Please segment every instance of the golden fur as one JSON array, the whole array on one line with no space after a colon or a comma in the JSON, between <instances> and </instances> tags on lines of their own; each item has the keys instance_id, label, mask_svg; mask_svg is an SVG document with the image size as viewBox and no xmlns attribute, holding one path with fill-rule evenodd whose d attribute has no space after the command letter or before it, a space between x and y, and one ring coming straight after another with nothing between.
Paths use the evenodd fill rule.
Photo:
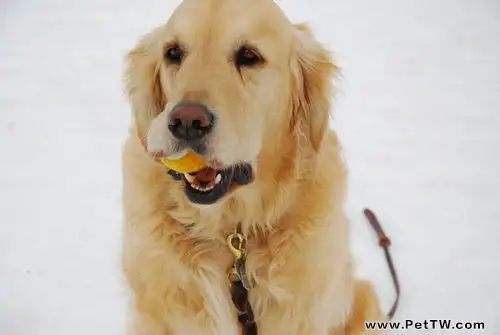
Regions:
<instances>
[{"instance_id":1,"label":"golden fur","mask_svg":"<svg viewBox=\"0 0 500 335\"><path fill-rule=\"evenodd\" d=\"M123 257L125 275L133 296L133 316L129 331L133 335L239 335L236 313L231 301L227 273L233 258L225 243L226 236L240 222L248 242L247 270L256 285L249 295L261 335L294 335L363 334L365 320L382 320L377 298L370 284L353 278L353 265L348 243L348 225L342 209L346 188L346 173L341 157L341 149L335 134L328 128L332 77L337 70L328 53L314 38L305 25L292 25L272 0L185 0L175 11L167 23L146 35L128 55L126 85L134 116L133 126L124 148L124 207L125 215ZM169 141L165 118L169 106L185 99L198 101L217 111L220 121L207 155L211 161L225 166L243 160L254 165L255 180L211 206L195 206L186 199L181 182L173 180L150 153L152 147L168 151ZM238 72L228 59L231 52L241 41L250 41L259 48L267 61L263 66ZM179 68L166 64L163 57L165 45L174 39L190 47L189 57Z\"/></svg>"}]
</instances>

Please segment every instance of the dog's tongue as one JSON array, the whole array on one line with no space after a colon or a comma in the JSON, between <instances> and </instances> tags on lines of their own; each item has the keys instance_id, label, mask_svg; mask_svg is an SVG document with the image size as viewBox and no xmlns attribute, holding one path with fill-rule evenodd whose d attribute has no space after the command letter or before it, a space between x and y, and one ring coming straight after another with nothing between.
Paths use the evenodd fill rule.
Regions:
<instances>
[{"instance_id":1,"label":"dog's tongue","mask_svg":"<svg viewBox=\"0 0 500 335\"><path fill-rule=\"evenodd\" d=\"M214 169L210 167L207 167L199 171L195 174L195 176L198 181L205 182L209 182L215 179L217 175L217 170Z\"/></svg>"}]
</instances>

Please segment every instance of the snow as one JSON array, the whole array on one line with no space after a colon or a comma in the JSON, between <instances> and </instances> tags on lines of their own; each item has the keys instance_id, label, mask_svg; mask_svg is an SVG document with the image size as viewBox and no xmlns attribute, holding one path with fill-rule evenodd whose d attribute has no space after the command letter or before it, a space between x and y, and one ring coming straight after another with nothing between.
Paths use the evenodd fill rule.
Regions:
<instances>
[{"instance_id":1,"label":"snow","mask_svg":"<svg viewBox=\"0 0 500 335\"><path fill-rule=\"evenodd\" d=\"M341 70L332 125L341 135L350 172L350 193L347 208L353 227L352 239L360 276L374 280L385 310L389 309L394 293L381 249L361 212L366 205L376 212L393 241L392 251L402 283L403 294L396 320L450 319L454 321L483 321L486 325L485 334L498 334L500 326L500 149L500 3L495 0L406 0L332 0L280 0L279 4L294 21L310 21L320 40L333 50ZM0 335L124 334L126 297L120 272L121 194L120 152L131 114L123 93L121 80L123 56L142 33L165 21L178 1L140 0L36 1L36 0L3 1L0 7L0 149L2 156L0 168Z\"/></svg>"}]
</instances>

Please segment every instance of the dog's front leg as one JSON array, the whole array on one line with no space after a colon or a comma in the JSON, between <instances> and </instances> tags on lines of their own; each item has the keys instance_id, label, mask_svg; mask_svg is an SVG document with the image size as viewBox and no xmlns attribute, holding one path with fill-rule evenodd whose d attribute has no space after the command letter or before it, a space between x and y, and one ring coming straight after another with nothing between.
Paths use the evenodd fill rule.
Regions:
<instances>
[{"instance_id":1,"label":"dog's front leg","mask_svg":"<svg viewBox=\"0 0 500 335\"><path fill-rule=\"evenodd\" d=\"M351 256L348 247L348 240L343 218L328 218L333 224L309 224L308 231L306 235L294 227L300 227L301 223L289 221L284 229L269 237L263 247L252 252L249 247L248 266L250 271L256 275L256 285L250 294L250 299L255 311L260 333L264 335L282 334L293 335L328 335L336 328L345 324L353 305L355 281L352 274Z\"/></svg>"},{"instance_id":2,"label":"dog's front leg","mask_svg":"<svg viewBox=\"0 0 500 335\"><path fill-rule=\"evenodd\" d=\"M329 287L325 286L321 286L317 284L317 278L309 278L311 279L303 281L311 283L309 288L296 289L288 291L295 296L277 296L266 304L265 310L264 314L260 315L257 320L260 332L264 335L280 334L299 335L329 335L343 326L346 320L350 310L352 302L352 286L350 281L346 280L342 280L336 284ZM263 297L254 299L255 302ZM301 280L306 279L303 276Z\"/></svg>"},{"instance_id":3,"label":"dog's front leg","mask_svg":"<svg viewBox=\"0 0 500 335\"><path fill-rule=\"evenodd\" d=\"M238 335L236 316L233 312L227 296L218 293L214 284L208 294L200 291L178 289L175 293L170 287L169 297L162 297L163 291L156 291L155 295L140 297L136 296L132 322L128 329L127 335L218 335L222 334L233 335Z\"/></svg>"},{"instance_id":4,"label":"dog's front leg","mask_svg":"<svg viewBox=\"0 0 500 335\"><path fill-rule=\"evenodd\" d=\"M136 262L134 267L135 271L126 271L129 286L132 290L134 311L133 324L130 328L129 335L221 335L238 335L236 312L232 305L225 271L220 271L213 263L203 262L189 269L183 267L171 268L174 261L173 256L164 257L160 255Z\"/></svg>"}]
</instances>

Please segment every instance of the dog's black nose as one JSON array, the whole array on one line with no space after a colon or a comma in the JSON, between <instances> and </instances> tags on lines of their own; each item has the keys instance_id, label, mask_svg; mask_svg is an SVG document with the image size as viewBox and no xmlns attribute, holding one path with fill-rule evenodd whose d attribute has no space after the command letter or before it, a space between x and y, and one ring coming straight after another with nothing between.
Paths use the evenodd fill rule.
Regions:
<instances>
[{"instance_id":1,"label":"dog's black nose","mask_svg":"<svg viewBox=\"0 0 500 335\"><path fill-rule=\"evenodd\" d=\"M188 102L190 103L180 103L174 107L169 116L168 123L168 127L173 136L179 139L190 142L199 140L208 134L213 128L214 115L202 104L194 103Z\"/></svg>"}]
</instances>

